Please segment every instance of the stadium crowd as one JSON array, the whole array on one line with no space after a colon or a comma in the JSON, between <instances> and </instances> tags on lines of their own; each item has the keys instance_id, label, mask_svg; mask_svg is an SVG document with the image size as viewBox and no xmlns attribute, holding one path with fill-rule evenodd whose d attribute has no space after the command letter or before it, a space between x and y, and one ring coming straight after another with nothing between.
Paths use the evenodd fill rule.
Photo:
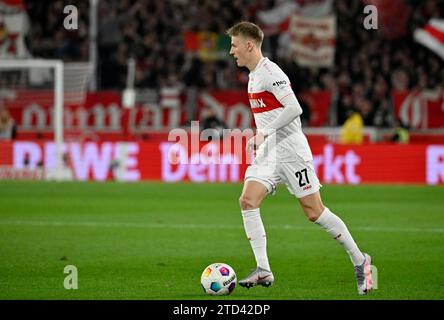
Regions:
<instances>
[{"instance_id":1,"label":"stadium crowd","mask_svg":"<svg viewBox=\"0 0 444 320\"><path fill-rule=\"evenodd\" d=\"M139 0L108 0L99 2L98 48L99 52L99 89L121 89L125 87L127 63L129 57L135 58L137 62L135 84L138 88L158 88L164 86L175 86L205 88L244 88L248 80L247 70L236 68L232 60L206 61L190 57L184 49L183 31L210 31L223 34L227 27L240 20L247 20L258 23L256 12L273 8L280 1L242 0L171 0L161 1ZM424 25L431 17L444 17L444 11L438 0L407 0L410 10L406 18L404 31L390 39L378 30L367 30L362 27L364 5L361 1L349 0L335 0L333 6L338 18L335 64L333 68L302 68L285 55L278 55L277 36L267 37L263 50L284 69L291 81L296 94L304 90L327 89L332 90L337 113L331 124L343 124L350 110L359 110L366 126L392 127L394 123L390 93L393 88L401 90L408 89L444 86L444 63L434 54L413 40L413 30ZM64 30L62 26L64 0L50 1L26 1L29 15L33 26L28 37L28 44L33 56L47 58L61 58L67 60L87 60L88 54L88 1L75 0L68 3L78 6L80 17L78 33Z\"/></svg>"}]
</instances>

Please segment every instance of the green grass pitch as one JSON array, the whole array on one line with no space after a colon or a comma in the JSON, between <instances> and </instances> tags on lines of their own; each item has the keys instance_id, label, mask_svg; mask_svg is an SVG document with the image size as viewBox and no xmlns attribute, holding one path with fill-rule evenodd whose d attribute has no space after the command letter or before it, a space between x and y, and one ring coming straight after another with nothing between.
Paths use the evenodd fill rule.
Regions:
<instances>
[{"instance_id":1,"label":"green grass pitch","mask_svg":"<svg viewBox=\"0 0 444 320\"><path fill-rule=\"evenodd\" d=\"M244 276L255 266L253 254L245 235L238 205L238 198L242 188L242 184L84 183L4 182L0 183L0 299L221 299L444 299L444 188L423 186L325 186L322 190L323 202L344 220L361 249L372 255L379 274L379 289L364 297L357 296L353 267L346 252L319 227L305 219L296 199L291 196L284 187L278 189L278 193L264 201L261 211L267 233L269 258L276 280L272 288L256 287L249 290L237 286L232 295L224 297L211 297L204 294L200 286L200 277L204 267L213 262L226 262L234 268L239 279ZM75 265L78 271L78 290L66 290L63 285L65 277L63 270L66 265Z\"/></svg>"}]
</instances>

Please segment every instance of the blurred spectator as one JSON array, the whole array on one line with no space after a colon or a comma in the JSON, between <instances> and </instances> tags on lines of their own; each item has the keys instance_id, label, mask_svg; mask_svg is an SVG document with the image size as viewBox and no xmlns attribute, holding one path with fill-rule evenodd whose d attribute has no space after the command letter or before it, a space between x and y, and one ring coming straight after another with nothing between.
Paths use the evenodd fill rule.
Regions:
<instances>
[{"instance_id":1,"label":"blurred spectator","mask_svg":"<svg viewBox=\"0 0 444 320\"><path fill-rule=\"evenodd\" d=\"M65 152L62 157L63 163L63 165L60 178L63 180L65 180L69 181L74 180L74 172L73 165L72 163L70 154L67 152Z\"/></svg>"},{"instance_id":2,"label":"blurred spectator","mask_svg":"<svg viewBox=\"0 0 444 320\"><path fill-rule=\"evenodd\" d=\"M376 113L375 114L373 124L378 127L383 128L389 128L393 126L394 122L394 118L393 111L391 106L391 102L389 99L385 99L380 102L380 103L376 109L377 109Z\"/></svg>"},{"instance_id":3,"label":"blurred spectator","mask_svg":"<svg viewBox=\"0 0 444 320\"><path fill-rule=\"evenodd\" d=\"M223 120L219 119L214 111L211 107L207 106L205 106L201 111L201 116L202 126L203 130L206 130L211 133L212 136L222 138L223 134L223 129L227 128L227 127ZM207 130L212 130L210 131Z\"/></svg>"},{"instance_id":4,"label":"blurred spectator","mask_svg":"<svg viewBox=\"0 0 444 320\"><path fill-rule=\"evenodd\" d=\"M83 14L89 12L89 1L77 0L64 0L46 1L24 0L25 4L31 23L31 28L27 38L27 45L32 55L37 58L44 58L51 59L58 58L67 61L84 61L88 59L88 34L89 14ZM65 30L63 20L65 17L63 10L66 5L75 5L79 13L78 30Z\"/></svg>"},{"instance_id":5,"label":"blurred spectator","mask_svg":"<svg viewBox=\"0 0 444 320\"><path fill-rule=\"evenodd\" d=\"M27 153L24 155L23 162L23 167L27 168L28 167L30 166L30 155L31 154Z\"/></svg>"},{"instance_id":6,"label":"blurred spectator","mask_svg":"<svg viewBox=\"0 0 444 320\"><path fill-rule=\"evenodd\" d=\"M307 103L303 97L299 97L298 101L303 111L302 115L301 116L301 122L304 127L308 127L309 125L311 115L310 108L309 104Z\"/></svg>"},{"instance_id":7,"label":"blurred spectator","mask_svg":"<svg viewBox=\"0 0 444 320\"><path fill-rule=\"evenodd\" d=\"M15 139L16 135L16 125L15 121L12 117L7 108L1 105L0 106L0 140L10 140Z\"/></svg>"},{"instance_id":8,"label":"blurred spectator","mask_svg":"<svg viewBox=\"0 0 444 320\"><path fill-rule=\"evenodd\" d=\"M109 165L109 169L111 174L111 179L114 181L118 181L119 179L119 175L120 163L117 159L113 159L110 163Z\"/></svg>"},{"instance_id":9,"label":"blurred spectator","mask_svg":"<svg viewBox=\"0 0 444 320\"><path fill-rule=\"evenodd\" d=\"M187 68L184 74L184 79L183 77L184 85L187 87L186 92L186 121L187 123L195 119L196 113L196 109L199 89L203 87L202 70L202 63L197 57L193 57L188 59Z\"/></svg>"},{"instance_id":10,"label":"blurred spectator","mask_svg":"<svg viewBox=\"0 0 444 320\"><path fill-rule=\"evenodd\" d=\"M350 112L353 107L353 100L350 94L345 94L339 97L338 105L337 110L338 108L338 124L341 125L345 123Z\"/></svg>"},{"instance_id":11,"label":"blurred spectator","mask_svg":"<svg viewBox=\"0 0 444 320\"><path fill-rule=\"evenodd\" d=\"M245 89L249 73L244 69L234 68L232 60L202 61L196 57L188 56L184 49L183 33L187 31L197 32L208 31L223 34L230 25L241 20L257 21L256 13L260 10L269 10L281 1L239 0L169 0L161 1L139 0L108 0L99 2L99 32L98 36L99 54L99 89L121 89L125 87L127 60L131 57L136 58L136 87L158 89L173 73L185 88L188 122L196 118L195 108L198 91L202 89ZM288 43L279 43L276 36L267 37L264 46L269 57L283 67L288 76L297 95L304 90L329 90L334 92L337 105L336 125L343 124L350 106L360 108L365 124L389 128L393 122L393 106L390 97L392 90L406 90L432 88L444 81L444 62L429 50L414 41L412 36L415 29L422 26L431 18L444 18L444 6L438 4L443 1L404 0L410 8L402 21L407 20L405 32L389 39L383 30L367 30L362 28L364 1L352 0L335 0L334 11L337 17L336 55L334 68L328 69L323 68L317 69L298 66L285 51ZM43 1L25 0L32 27L28 36L29 49L35 57L50 58L61 58L67 60L87 60L89 14L89 1L79 0L65 0ZM76 5L79 13L79 31L64 31L62 8L68 4ZM398 17L392 17L395 25Z\"/></svg>"},{"instance_id":12,"label":"blurred spectator","mask_svg":"<svg viewBox=\"0 0 444 320\"><path fill-rule=\"evenodd\" d=\"M390 139L393 143L394 142L401 144L408 144L410 139L408 128L402 121L401 119L397 118L395 122L394 129L394 131Z\"/></svg>"},{"instance_id":13,"label":"blurred spectator","mask_svg":"<svg viewBox=\"0 0 444 320\"><path fill-rule=\"evenodd\" d=\"M340 143L345 144L361 144L363 141L363 136L364 122L362 117L360 113L356 110L350 109L348 113L348 117L341 129L340 136Z\"/></svg>"},{"instance_id":14,"label":"blurred spectator","mask_svg":"<svg viewBox=\"0 0 444 320\"><path fill-rule=\"evenodd\" d=\"M370 101L366 99L362 99L358 105L360 113L361 116L365 126L373 126L374 122L374 113L375 111L371 102L372 101Z\"/></svg>"}]
</instances>

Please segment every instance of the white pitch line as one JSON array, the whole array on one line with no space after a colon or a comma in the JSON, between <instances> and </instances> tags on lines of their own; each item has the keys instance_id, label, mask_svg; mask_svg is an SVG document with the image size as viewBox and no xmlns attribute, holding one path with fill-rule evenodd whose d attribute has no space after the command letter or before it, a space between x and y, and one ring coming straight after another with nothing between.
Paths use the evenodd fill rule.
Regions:
<instances>
[{"instance_id":1,"label":"white pitch line","mask_svg":"<svg viewBox=\"0 0 444 320\"><path fill-rule=\"evenodd\" d=\"M92 227L131 228L154 229L244 229L241 224L237 225L193 224L181 224L141 223L114 222L82 221L50 221L16 220L0 220L0 225L13 225L36 226L47 226L58 227L62 226L85 227ZM349 228L354 231L383 232L395 232L418 233L444 233L444 228L411 228L389 227L357 227ZM270 225L266 226L267 229L286 230L299 230L316 231L321 230L320 228L291 225L285 224L287 225Z\"/></svg>"}]
</instances>

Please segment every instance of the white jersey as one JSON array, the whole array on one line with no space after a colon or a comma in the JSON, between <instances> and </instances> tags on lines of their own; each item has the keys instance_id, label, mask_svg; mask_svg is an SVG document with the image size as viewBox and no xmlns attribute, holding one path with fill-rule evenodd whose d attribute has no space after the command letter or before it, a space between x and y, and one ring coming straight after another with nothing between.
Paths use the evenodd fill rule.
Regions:
<instances>
[{"instance_id":1,"label":"white jersey","mask_svg":"<svg viewBox=\"0 0 444 320\"><path fill-rule=\"evenodd\" d=\"M254 70L249 73L248 92L251 109L254 115L255 122L258 129L263 129L270 123L276 119L282 111L284 107L280 102L284 98L290 94L294 94L287 76L278 65L266 58L262 58ZM302 160L307 161L313 160L312 153L307 140L302 130L300 117L298 117L286 126L276 131L276 145L275 152L271 155L268 143L274 138L270 135L260 147L257 153L256 159L266 158L264 160L275 162L289 162Z\"/></svg>"}]
</instances>

